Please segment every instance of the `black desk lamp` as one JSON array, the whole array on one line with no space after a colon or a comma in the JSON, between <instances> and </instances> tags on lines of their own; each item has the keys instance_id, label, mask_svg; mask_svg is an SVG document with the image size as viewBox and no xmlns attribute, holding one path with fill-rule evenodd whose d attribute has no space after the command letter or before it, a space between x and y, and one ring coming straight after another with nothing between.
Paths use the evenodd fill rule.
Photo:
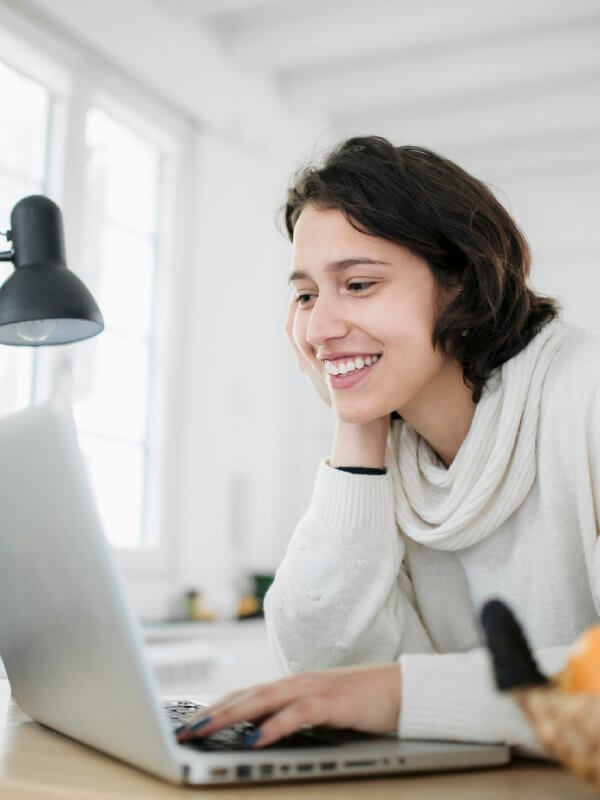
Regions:
<instances>
[{"instance_id":1,"label":"black desk lamp","mask_svg":"<svg viewBox=\"0 0 600 800\"><path fill-rule=\"evenodd\" d=\"M81 280L66 267L62 217L59 207L46 196L32 195L22 199L13 207L10 219L12 229L3 235L12 245L12 250L0 252L0 261L13 261L16 270L0 288L0 344L23 346L60 345L89 338L101 332L104 327L103 317L93 297Z\"/></svg>"}]
</instances>

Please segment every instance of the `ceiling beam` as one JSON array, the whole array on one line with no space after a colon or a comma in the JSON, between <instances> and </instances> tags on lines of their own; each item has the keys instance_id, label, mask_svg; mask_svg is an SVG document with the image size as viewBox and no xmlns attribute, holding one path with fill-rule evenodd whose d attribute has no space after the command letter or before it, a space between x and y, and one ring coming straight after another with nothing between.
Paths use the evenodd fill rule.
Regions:
<instances>
[{"instance_id":1,"label":"ceiling beam","mask_svg":"<svg viewBox=\"0 0 600 800\"><path fill-rule=\"evenodd\" d=\"M484 93L463 98L449 97L447 101L428 108L424 107L401 111L396 108L387 112L355 115L349 114L339 118L331 127L337 138L354 135L377 134L385 136L397 143L409 143L426 146L443 152L468 151L491 147L493 142L524 139L545 141L548 137L579 137L582 130L600 137L600 71L583 80L542 87L526 86L522 92L516 93L510 90Z\"/></svg>"},{"instance_id":2,"label":"ceiling beam","mask_svg":"<svg viewBox=\"0 0 600 800\"><path fill-rule=\"evenodd\" d=\"M441 3L437 0L424 0L409 7L394 0L380 0L373 3L346 3L341 8L336 4L321 4L318 12L308 13L302 4L285 8L285 13L273 14L268 18L263 14L229 32L225 44L231 56L242 66L286 72L346 61L349 65L361 58L426 49L430 52L449 43L526 30L576 19L584 20L598 15L598 0L544 0L521 0L518 4L500 0L469 0Z\"/></svg>"},{"instance_id":3,"label":"ceiling beam","mask_svg":"<svg viewBox=\"0 0 600 800\"><path fill-rule=\"evenodd\" d=\"M282 3L291 2L291 0L152 0L156 5L180 18L185 17L193 21L197 21L205 18L216 19L238 13L243 14L267 8L279 7Z\"/></svg>"},{"instance_id":4,"label":"ceiling beam","mask_svg":"<svg viewBox=\"0 0 600 800\"><path fill-rule=\"evenodd\" d=\"M600 70L600 18L585 25L563 26L548 33L487 41L474 41L465 46L442 50L437 53L421 53L403 57L381 59L366 66L340 67L301 73L280 83L282 96L290 107L298 111L317 111L324 115L379 113L393 108L402 113L443 102L449 97L458 99L462 96L485 94L499 90L519 92L530 91L525 87L549 85L565 80L584 79L592 72Z\"/></svg>"}]
</instances>

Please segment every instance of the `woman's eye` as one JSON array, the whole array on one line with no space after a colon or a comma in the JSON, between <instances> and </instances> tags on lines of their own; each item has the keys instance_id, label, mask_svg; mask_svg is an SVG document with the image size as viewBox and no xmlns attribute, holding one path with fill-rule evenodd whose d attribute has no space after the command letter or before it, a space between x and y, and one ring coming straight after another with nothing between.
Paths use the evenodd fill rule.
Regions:
<instances>
[{"instance_id":1,"label":"woman's eye","mask_svg":"<svg viewBox=\"0 0 600 800\"><path fill-rule=\"evenodd\" d=\"M306 305L307 302L309 302L312 295L308 293L301 293L297 295L296 294L295 301L298 305L302 307L302 306Z\"/></svg>"},{"instance_id":2,"label":"woman's eye","mask_svg":"<svg viewBox=\"0 0 600 800\"><path fill-rule=\"evenodd\" d=\"M300 292L295 297L295 302L301 307L305 307L313 299L318 295L308 292ZM348 284L347 288L353 293L357 293L363 291L365 291L375 284L372 282L360 282L356 281Z\"/></svg>"},{"instance_id":3,"label":"woman's eye","mask_svg":"<svg viewBox=\"0 0 600 800\"><path fill-rule=\"evenodd\" d=\"M372 282L356 282L348 284L348 289L359 291L363 291L375 284Z\"/></svg>"}]
</instances>

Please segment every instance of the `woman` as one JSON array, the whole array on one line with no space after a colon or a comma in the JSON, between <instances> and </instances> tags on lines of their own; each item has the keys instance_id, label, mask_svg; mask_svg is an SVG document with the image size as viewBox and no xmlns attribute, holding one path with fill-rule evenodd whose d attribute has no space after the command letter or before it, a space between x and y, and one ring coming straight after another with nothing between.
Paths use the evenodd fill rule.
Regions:
<instances>
[{"instance_id":1,"label":"woman","mask_svg":"<svg viewBox=\"0 0 600 800\"><path fill-rule=\"evenodd\" d=\"M418 738L502 741L539 751L539 745L515 706L495 692L491 669L477 620L485 599L501 596L521 620L543 669L552 673L563 665L570 644L583 629L597 622L600 575L596 543L600 508L600 343L598 337L559 320L557 304L526 286L531 259L525 238L489 190L455 164L421 147L395 147L380 137L351 138L329 154L323 166L303 169L288 192L284 221L294 250L287 332L300 366L335 413L336 426L331 455L320 464L310 506L297 527L264 605L272 647L287 679L228 696L181 736L205 735L241 719L264 719L251 743L258 748L305 724L326 724Z\"/></svg>"}]
</instances>

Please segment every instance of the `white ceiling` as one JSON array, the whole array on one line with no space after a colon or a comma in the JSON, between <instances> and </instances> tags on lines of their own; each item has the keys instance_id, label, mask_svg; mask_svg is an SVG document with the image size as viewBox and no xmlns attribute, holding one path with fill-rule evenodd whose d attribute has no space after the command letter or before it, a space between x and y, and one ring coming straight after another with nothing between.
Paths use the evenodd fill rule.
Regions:
<instances>
[{"instance_id":1,"label":"white ceiling","mask_svg":"<svg viewBox=\"0 0 600 800\"><path fill-rule=\"evenodd\" d=\"M284 102L297 111L329 120L336 133L379 132L394 139L438 146L455 153L470 153L482 148L510 148L550 137L558 142L595 141L597 153L600 130L600 3L596 0L424 0L325 0L151 0L164 14L211 32L231 60L245 72L265 74L277 87Z\"/></svg>"}]
</instances>

